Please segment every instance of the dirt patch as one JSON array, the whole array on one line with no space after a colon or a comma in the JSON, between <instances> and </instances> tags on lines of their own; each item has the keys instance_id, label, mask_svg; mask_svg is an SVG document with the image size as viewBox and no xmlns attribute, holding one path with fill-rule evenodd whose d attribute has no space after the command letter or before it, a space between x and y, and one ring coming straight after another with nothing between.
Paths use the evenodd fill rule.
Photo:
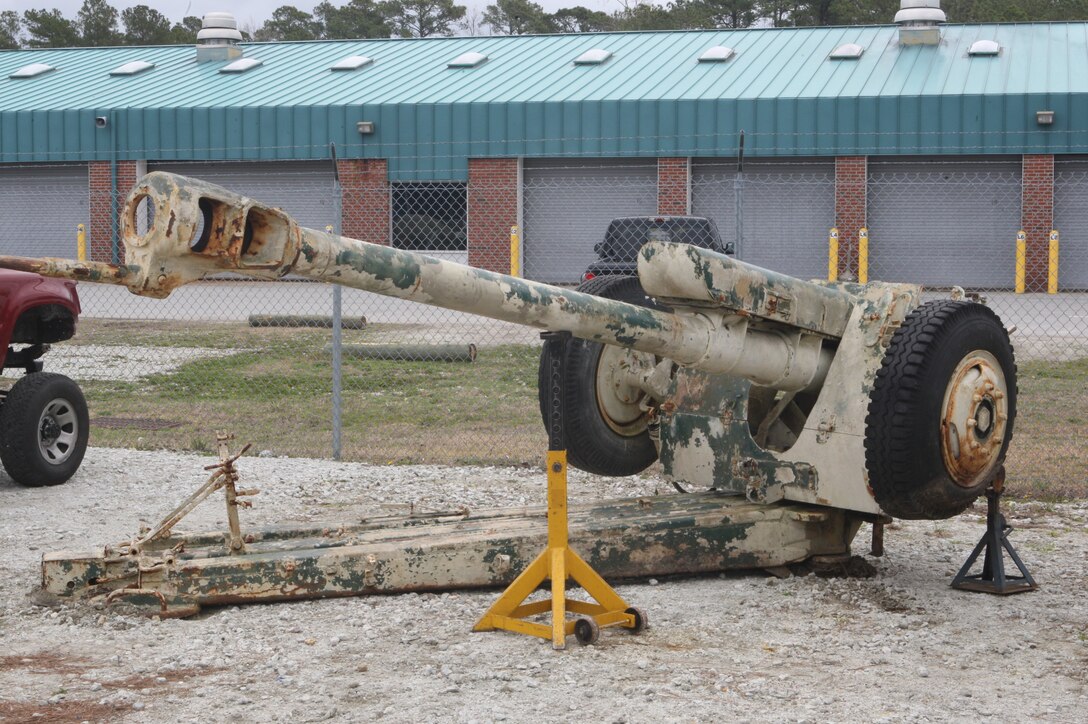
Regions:
<instances>
[{"instance_id":1,"label":"dirt patch","mask_svg":"<svg viewBox=\"0 0 1088 724\"><path fill-rule=\"evenodd\" d=\"M0 657L0 672L6 672L21 669L40 674L56 674L63 675L83 673L90 665L87 659L81 657L63 656L48 652L40 652L26 655L7 655Z\"/></svg>"},{"instance_id":2,"label":"dirt patch","mask_svg":"<svg viewBox=\"0 0 1088 724\"><path fill-rule=\"evenodd\" d=\"M8 701L0 700L0 722L15 724L27 722L58 724L77 724L81 722L107 722L117 720L121 714L114 706L86 700L64 700L54 703L38 703L19 701Z\"/></svg>"}]
</instances>

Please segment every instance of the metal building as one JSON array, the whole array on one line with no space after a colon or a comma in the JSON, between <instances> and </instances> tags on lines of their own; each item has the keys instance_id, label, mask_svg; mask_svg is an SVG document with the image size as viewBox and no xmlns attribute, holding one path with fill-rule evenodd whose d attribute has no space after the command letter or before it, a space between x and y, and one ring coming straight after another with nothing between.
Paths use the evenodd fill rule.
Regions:
<instances>
[{"instance_id":1,"label":"metal building","mask_svg":"<svg viewBox=\"0 0 1088 724\"><path fill-rule=\"evenodd\" d=\"M1088 251L1088 101L1088 40L1088 23L948 24L933 0L921 0L884 26L268 43L240 43L225 14L213 14L213 41L191 46L0 51L0 251L70 255L76 222L88 225L94 255L115 254L111 203L146 169L186 171L282 205L310 226L333 223L331 142L339 157L345 234L439 252L493 269L509 268L509 228L518 226L524 246L523 273L546 281L574 281L613 215L691 213L711 216L742 257L795 275L826 275L828 229L839 226L841 273L857 273L857 230L869 227L872 275L942 285L1013 286L1016 231L1028 232L1028 286L1045 286L1045 244L1051 228L1061 227L1064 249ZM1063 266L1063 287L1088 288L1088 253ZM970 280L947 271L972 260Z\"/></svg>"}]
</instances>

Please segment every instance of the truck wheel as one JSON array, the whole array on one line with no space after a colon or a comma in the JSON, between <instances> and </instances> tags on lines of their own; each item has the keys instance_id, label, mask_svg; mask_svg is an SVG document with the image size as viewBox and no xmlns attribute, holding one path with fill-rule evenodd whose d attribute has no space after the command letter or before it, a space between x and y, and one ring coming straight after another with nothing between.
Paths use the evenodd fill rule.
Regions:
<instances>
[{"instance_id":1,"label":"truck wheel","mask_svg":"<svg viewBox=\"0 0 1088 724\"><path fill-rule=\"evenodd\" d=\"M545 344L542 352L538 378L538 393L542 417L547 427L553 403L546 379L553 354L565 355L565 375L561 392L564 410L563 425L568 462L581 470L601 475L622 476L636 474L651 465L657 458L656 448L648 433L648 415L639 405L645 396L642 391L629 388L618 390L607 382L610 366L618 362L623 352L620 348L575 338L551 341ZM662 309L642 289L637 278L625 276L601 276L583 283L577 290L590 294L651 308Z\"/></svg>"},{"instance_id":2,"label":"truck wheel","mask_svg":"<svg viewBox=\"0 0 1088 724\"><path fill-rule=\"evenodd\" d=\"M89 428L89 418L85 399L78 385L68 377L52 373L33 373L20 378L7 394L0 409L0 460L8 473L16 482L26 486L58 485L67 481L79 468L86 450Z\"/></svg>"},{"instance_id":3,"label":"truck wheel","mask_svg":"<svg viewBox=\"0 0 1088 724\"><path fill-rule=\"evenodd\" d=\"M865 450L869 482L876 500L887 514L898 518L938 520L960 514L990 485L1000 470L1012 435L1016 409L1016 370L1010 338L996 314L986 306L971 302L942 300L926 303L911 312L892 338L876 377L866 420Z\"/></svg>"}]
</instances>

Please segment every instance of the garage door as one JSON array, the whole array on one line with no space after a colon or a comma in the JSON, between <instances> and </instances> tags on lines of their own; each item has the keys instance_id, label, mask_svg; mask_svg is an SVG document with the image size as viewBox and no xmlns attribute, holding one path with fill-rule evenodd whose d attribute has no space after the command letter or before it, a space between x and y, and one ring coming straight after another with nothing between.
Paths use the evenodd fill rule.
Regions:
<instances>
[{"instance_id":1,"label":"garage door","mask_svg":"<svg viewBox=\"0 0 1088 724\"><path fill-rule=\"evenodd\" d=\"M271 206L282 208L303 227L324 230L326 225L336 224L335 212L334 179L330 162L256 162L184 163L172 162L168 163L149 164L149 170L160 170L191 176L217 184Z\"/></svg>"},{"instance_id":2,"label":"garage door","mask_svg":"<svg viewBox=\"0 0 1088 724\"><path fill-rule=\"evenodd\" d=\"M1064 290L1088 290L1088 160L1055 161L1054 200L1054 226L1060 233L1059 289Z\"/></svg>"},{"instance_id":3,"label":"garage door","mask_svg":"<svg viewBox=\"0 0 1088 724\"><path fill-rule=\"evenodd\" d=\"M712 218L726 241L738 242L738 198L742 232L737 248L737 257L756 265L803 278L813 278L826 276L828 231L834 223L835 197L833 162L823 161L778 163L772 162L746 162L744 170L743 184L738 188L736 161L694 161L692 172L692 214Z\"/></svg>"},{"instance_id":4,"label":"garage door","mask_svg":"<svg viewBox=\"0 0 1088 724\"><path fill-rule=\"evenodd\" d=\"M89 224L88 182L87 167L83 164L56 166L0 166L0 253L24 256L53 256L75 258L77 250L76 228L79 223Z\"/></svg>"},{"instance_id":5,"label":"garage door","mask_svg":"<svg viewBox=\"0 0 1088 724\"><path fill-rule=\"evenodd\" d=\"M989 162L948 160L882 162L870 159L867 206L870 235L870 279L918 283L943 288L958 285L978 289L1010 288L1015 280L1015 238L1020 226L1021 188L1021 161L1001 159Z\"/></svg>"},{"instance_id":6,"label":"garage door","mask_svg":"<svg viewBox=\"0 0 1088 724\"><path fill-rule=\"evenodd\" d=\"M577 282L584 269L596 258L592 246L602 239L611 220L616 217L655 214L657 210L657 168L655 160L615 160L587 162L575 159L525 161L523 175L524 272L527 278L552 283Z\"/></svg>"}]
</instances>

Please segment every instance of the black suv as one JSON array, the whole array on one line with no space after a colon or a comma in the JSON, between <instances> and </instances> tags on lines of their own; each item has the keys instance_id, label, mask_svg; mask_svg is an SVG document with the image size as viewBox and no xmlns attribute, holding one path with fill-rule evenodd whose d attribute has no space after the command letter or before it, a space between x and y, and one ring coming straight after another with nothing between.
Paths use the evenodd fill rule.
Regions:
<instances>
[{"instance_id":1,"label":"black suv","mask_svg":"<svg viewBox=\"0 0 1088 724\"><path fill-rule=\"evenodd\" d=\"M709 249L720 253L733 254L732 244L724 245L714 221L703 217L683 216L638 216L612 219L603 241L596 243L594 247L598 260L589 266L583 274L582 280L586 281L601 276L637 276L637 255L640 248L649 238L651 230L655 232L655 237L661 238L663 232L670 240Z\"/></svg>"}]
</instances>

